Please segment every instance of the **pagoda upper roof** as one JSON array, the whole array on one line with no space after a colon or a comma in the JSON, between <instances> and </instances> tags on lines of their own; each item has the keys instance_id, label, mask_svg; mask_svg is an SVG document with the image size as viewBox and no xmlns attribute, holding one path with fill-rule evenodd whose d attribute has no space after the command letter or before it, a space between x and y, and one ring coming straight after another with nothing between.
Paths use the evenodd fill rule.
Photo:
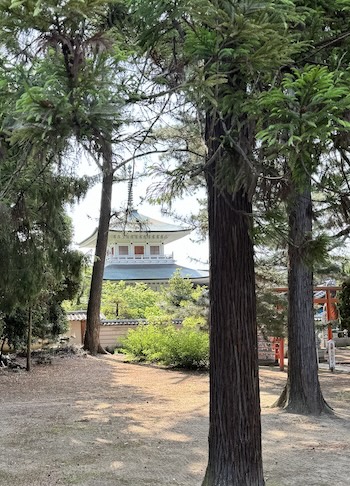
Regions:
<instances>
[{"instance_id":1,"label":"pagoda upper roof","mask_svg":"<svg viewBox=\"0 0 350 486\"><path fill-rule=\"evenodd\" d=\"M110 223L110 230L114 231L131 232L139 231L147 233L154 232L175 232L192 231L188 228L186 229L181 226L172 224L149 217L140 213L135 209L133 209L127 213L127 217L121 218L117 216L112 216Z\"/></svg>"},{"instance_id":2,"label":"pagoda upper roof","mask_svg":"<svg viewBox=\"0 0 350 486\"><path fill-rule=\"evenodd\" d=\"M169 243L188 235L192 230L191 228L187 228L158 220L142 214L134 209L127 212L127 217L119 217L117 214L111 217L109 229L109 237L113 236L114 239L120 236L125 238L126 235L141 234L145 235L145 236L158 234L162 236L163 243ZM79 244L80 247L91 248L95 246L97 234L97 228L91 235Z\"/></svg>"}]
</instances>

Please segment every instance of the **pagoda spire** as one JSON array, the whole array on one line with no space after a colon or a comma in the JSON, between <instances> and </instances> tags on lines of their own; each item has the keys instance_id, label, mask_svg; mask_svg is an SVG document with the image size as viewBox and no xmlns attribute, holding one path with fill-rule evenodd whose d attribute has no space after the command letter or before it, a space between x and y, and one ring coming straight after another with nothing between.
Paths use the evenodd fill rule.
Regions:
<instances>
[{"instance_id":1,"label":"pagoda spire","mask_svg":"<svg viewBox=\"0 0 350 486\"><path fill-rule=\"evenodd\" d=\"M133 181L134 177L133 170L131 165L129 165L128 170L129 181L128 182L128 195L127 208L127 212L130 213L134 210L133 193Z\"/></svg>"}]
</instances>

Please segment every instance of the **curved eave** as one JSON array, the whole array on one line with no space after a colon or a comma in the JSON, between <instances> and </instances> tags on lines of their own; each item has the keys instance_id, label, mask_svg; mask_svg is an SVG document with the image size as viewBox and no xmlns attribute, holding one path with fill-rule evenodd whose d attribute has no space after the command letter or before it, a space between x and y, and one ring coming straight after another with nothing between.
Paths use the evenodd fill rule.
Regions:
<instances>
[{"instance_id":1,"label":"curved eave","mask_svg":"<svg viewBox=\"0 0 350 486\"><path fill-rule=\"evenodd\" d=\"M178 269L180 271L180 275L185 278L188 278L193 281L207 282L209 278L209 273L185 267L175 264L157 264L153 265L151 264L143 265L141 264L135 265L112 264L105 267L103 280L122 281L142 281L146 282L155 281L168 281Z\"/></svg>"},{"instance_id":2,"label":"curved eave","mask_svg":"<svg viewBox=\"0 0 350 486\"><path fill-rule=\"evenodd\" d=\"M119 241L123 242L131 241L134 236L138 236L143 235L145 240L151 239L155 236L159 236L159 241L163 242L166 244L176 241L190 234L192 230L191 229L187 229L171 231L135 231L125 232L118 230L114 230L109 230L108 242L110 243ZM88 238L79 243L79 248L95 248L97 237L97 228Z\"/></svg>"},{"instance_id":3,"label":"curved eave","mask_svg":"<svg viewBox=\"0 0 350 486\"><path fill-rule=\"evenodd\" d=\"M118 242L118 240L123 241L123 242L132 240L133 237L137 236L139 240L141 234L145 240L149 239L153 239L155 237L159 237L158 239L163 242L167 244L173 242L182 238L190 234L192 230L190 229L185 229L170 231L134 231L130 231L124 232L119 230L115 230L111 229L109 232L109 239L112 243L113 241Z\"/></svg>"},{"instance_id":4,"label":"curved eave","mask_svg":"<svg viewBox=\"0 0 350 486\"><path fill-rule=\"evenodd\" d=\"M94 248L96 244L97 234L97 227L92 234L87 238L78 244L80 248Z\"/></svg>"},{"instance_id":5,"label":"curved eave","mask_svg":"<svg viewBox=\"0 0 350 486\"><path fill-rule=\"evenodd\" d=\"M138 232L162 232L172 232L181 231L188 228L163 221L158 220L140 213L134 208L127 216L126 221L121 221L120 219L114 218L111 219L110 230L123 231L130 233L137 231Z\"/></svg>"}]
</instances>

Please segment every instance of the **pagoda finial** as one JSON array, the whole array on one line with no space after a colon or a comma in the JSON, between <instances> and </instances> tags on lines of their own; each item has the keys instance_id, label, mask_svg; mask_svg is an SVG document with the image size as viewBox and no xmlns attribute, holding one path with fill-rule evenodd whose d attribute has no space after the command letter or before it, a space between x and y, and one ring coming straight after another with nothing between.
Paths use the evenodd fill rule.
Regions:
<instances>
[{"instance_id":1,"label":"pagoda finial","mask_svg":"<svg viewBox=\"0 0 350 486\"><path fill-rule=\"evenodd\" d=\"M128 174L129 178L128 185L128 196L127 207L127 211L130 212L134 209L133 206L133 170L131 165L129 165L128 168Z\"/></svg>"}]
</instances>

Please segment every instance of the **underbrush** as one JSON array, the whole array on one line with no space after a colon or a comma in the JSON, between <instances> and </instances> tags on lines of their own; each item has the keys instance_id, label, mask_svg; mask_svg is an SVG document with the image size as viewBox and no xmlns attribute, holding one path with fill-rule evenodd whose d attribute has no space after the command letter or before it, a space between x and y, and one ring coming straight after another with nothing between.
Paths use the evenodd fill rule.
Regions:
<instances>
[{"instance_id":1,"label":"underbrush","mask_svg":"<svg viewBox=\"0 0 350 486\"><path fill-rule=\"evenodd\" d=\"M204 369L208 367L209 355L209 340L208 333L190 326L183 325L179 330L172 325L152 324L140 325L136 330L131 330L122 342L122 351L133 358L134 360L164 364L164 365L190 369Z\"/></svg>"}]
</instances>

